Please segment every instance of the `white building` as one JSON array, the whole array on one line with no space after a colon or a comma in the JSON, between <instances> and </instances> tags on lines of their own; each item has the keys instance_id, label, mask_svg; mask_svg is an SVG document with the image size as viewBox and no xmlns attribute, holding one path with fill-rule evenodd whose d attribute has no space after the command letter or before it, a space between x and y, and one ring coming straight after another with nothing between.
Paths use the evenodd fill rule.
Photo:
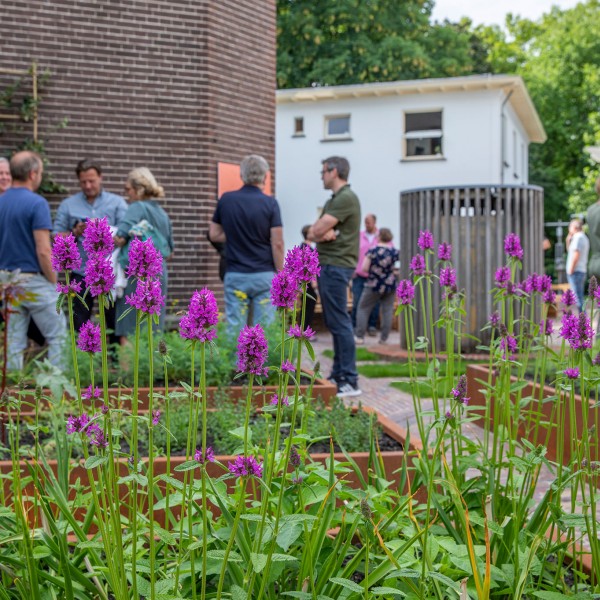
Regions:
<instances>
[{"instance_id":1,"label":"white building","mask_svg":"<svg viewBox=\"0 0 600 600\"><path fill-rule=\"evenodd\" d=\"M283 90L277 91L276 142L276 194L281 206L287 246L299 242L301 225L314 222L330 193L322 188L320 176L321 160L332 155L344 156L351 162L350 184L361 200L363 215L369 212L376 214L379 226L389 226L397 240L399 225L399 192L415 188L483 184L524 185L528 183L528 144L545 142L546 134L522 79L517 76L492 75L461 77Z\"/></svg>"}]
</instances>

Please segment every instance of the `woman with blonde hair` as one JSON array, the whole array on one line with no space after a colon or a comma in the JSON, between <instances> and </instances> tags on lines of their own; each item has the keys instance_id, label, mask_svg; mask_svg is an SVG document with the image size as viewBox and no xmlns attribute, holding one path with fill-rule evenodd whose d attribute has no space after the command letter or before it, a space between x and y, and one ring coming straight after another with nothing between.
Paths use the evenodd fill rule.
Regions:
<instances>
[{"instance_id":1,"label":"woman with blonde hair","mask_svg":"<svg viewBox=\"0 0 600 600\"><path fill-rule=\"evenodd\" d=\"M129 173L124 188L129 203L129 207L123 218L117 225L117 232L115 236L115 244L121 248L120 259L121 266L126 270L128 265L128 251L131 240L135 237L147 238L152 237L154 244L163 256L163 273L161 277L162 296L166 296L168 279L167 270L167 259L171 254L174 248L171 222L167 214L157 201L165 196L164 190L157 182L151 171L144 166L133 170ZM136 288L136 282L135 278L129 278L123 296L117 299L116 306L116 319L115 334L121 338L121 343L125 343L127 337L134 333L136 320L135 311L130 311L126 316L122 316L129 307L125 302L126 296L133 294ZM160 313L159 328L164 330L165 308Z\"/></svg>"}]
</instances>

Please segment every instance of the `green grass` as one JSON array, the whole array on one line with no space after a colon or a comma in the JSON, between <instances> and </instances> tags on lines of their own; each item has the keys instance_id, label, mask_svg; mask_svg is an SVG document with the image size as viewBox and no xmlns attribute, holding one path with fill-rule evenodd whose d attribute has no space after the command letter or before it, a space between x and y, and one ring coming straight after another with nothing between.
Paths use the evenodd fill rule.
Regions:
<instances>
[{"instance_id":1,"label":"green grass","mask_svg":"<svg viewBox=\"0 0 600 600\"><path fill-rule=\"evenodd\" d=\"M410 377L409 365L405 363L384 363L367 364L358 366L358 372L362 375L371 378L400 377ZM417 363L415 366L416 376L421 377L427 376L428 367L426 363ZM445 368L442 367L438 373L439 377L445 375Z\"/></svg>"},{"instance_id":2,"label":"green grass","mask_svg":"<svg viewBox=\"0 0 600 600\"><path fill-rule=\"evenodd\" d=\"M424 398L432 398L432 387L430 383L426 381L417 381L415 384L418 388L419 397ZM409 394L413 393L413 387L409 381L399 381L390 383L390 386ZM437 387L438 391L438 396L441 396L446 393L446 385L444 381L439 382Z\"/></svg>"},{"instance_id":3,"label":"green grass","mask_svg":"<svg viewBox=\"0 0 600 600\"><path fill-rule=\"evenodd\" d=\"M365 348L356 348L356 361L370 361L379 360L380 356L369 351ZM333 350L329 349L323 350L323 355L329 358L333 358Z\"/></svg>"}]
</instances>

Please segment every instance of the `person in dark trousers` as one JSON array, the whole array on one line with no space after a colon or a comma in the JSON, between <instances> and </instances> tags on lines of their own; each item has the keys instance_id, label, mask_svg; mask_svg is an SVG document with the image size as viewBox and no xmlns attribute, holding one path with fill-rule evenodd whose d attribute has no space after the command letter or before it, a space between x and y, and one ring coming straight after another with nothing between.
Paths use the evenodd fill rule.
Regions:
<instances>
[{"instance_id":1,"label":"person in dark trousers","mask_svg":"<svg viewBox=\"0 0 600 600\"><path fill-rule=\"evenodd\" d=\"M316 288L312 282L307 283L307 293L304 324L305 328L309 326L312 328L314 318L315 308L317 301L317 297L318 297ZM311 225L305 225L301 231L304 240L301 246L311 246L307 241L307 235Z\"/></svg>"},{"instance_id":2,"label":"person in dark trousers","mask_svg":"<svg viewBox=\"0 0 600 600\"><path fill-rule=\"evenodd\" d=\"M361 212L359 200L348 184L349 164L346 158L334 156L323 160L321 173L324 189L332 191L332 196L326 203L320 217L309 229L307 237L311 241L316 241L321 268L318 284L325 323L333 336L334 354L333 368L330 378L337 383L339 397L357 396L362 393L358 386L358 375L356 367L356 351L351 317L347 309L347 297L349 284L356 267L358 259Z\"/></svg>"}]
</instances>

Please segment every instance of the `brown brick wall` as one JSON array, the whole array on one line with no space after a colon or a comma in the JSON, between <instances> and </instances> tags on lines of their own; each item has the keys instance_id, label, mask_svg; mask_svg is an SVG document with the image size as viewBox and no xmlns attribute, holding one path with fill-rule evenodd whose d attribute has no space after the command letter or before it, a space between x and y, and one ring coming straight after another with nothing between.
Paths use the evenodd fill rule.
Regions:
<instances>
[{"instance_id":1,"label":"brown brick wall","mask_svg":"<svg viewBox=\"0 0 600 600\"><path fill-rule=\"evenodd\" d=\"M43 87L40 109L40 137L45 140L50 172L72 193L79 190L73 170L78 159L88 156L98 157L104 165L105 188L121 194L126 173L136 166L149 166L167 193L165 205L174 225L176 249L170 268L169 302L185 303L194 288L206 285L218 290L217 255L204 238L217 197L217 162L237 162L250 151L264 155L274 169L275 77L275 0L127 0L54 0L50 2L23 0L3 5L0 44L0 68L28 68L34 59L41 70L49 69L49 78ZM13 146L20 134L0 133L0 154ZM69 121L65 129L57 126L64 118ZM50 198L54 207L61 198Z\"/></svg>"}]
</instances>

